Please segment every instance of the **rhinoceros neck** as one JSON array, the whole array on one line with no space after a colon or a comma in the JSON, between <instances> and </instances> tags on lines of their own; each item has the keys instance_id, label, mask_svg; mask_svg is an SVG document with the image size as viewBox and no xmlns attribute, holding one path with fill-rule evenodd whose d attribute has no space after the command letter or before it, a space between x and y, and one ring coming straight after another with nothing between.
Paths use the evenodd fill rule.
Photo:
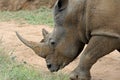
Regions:
<instances>
[{"instance_id":1,"label":"rhinoceros neck","mask_svg":"<svg viewBox=\"0 0 120 80\"><path fill-rule=\"evenodd\" d=\"M78 26L77 27L80 38L80 39L83 43L87 44L90 38L89 31L87 27L87 16L86 16L88 12L87 11L87 0L81 0L80 5L79 3L80 8L79 6L77 11L76 9L76 12L78 20Z\"/></svg>"}]
</instances>

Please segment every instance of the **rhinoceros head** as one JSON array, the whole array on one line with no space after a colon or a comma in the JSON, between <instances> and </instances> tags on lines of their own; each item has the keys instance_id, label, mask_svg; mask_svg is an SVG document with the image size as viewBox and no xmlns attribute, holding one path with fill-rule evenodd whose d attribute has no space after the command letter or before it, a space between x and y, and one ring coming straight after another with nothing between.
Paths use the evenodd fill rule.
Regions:
<instances>
[{"instance_id":1,"label":"rhinoceros head","mask_svg":"<svg viewBox=\"0 0 120 80\"><path fill-rule=\"evenodd\" d=\"M58 70L64 67L74 60L79 54L82 51L85 44L80 40L77 28L78 24L77 21L78 23L77 19L78 19L77 17L75 18L76 15L73 13L70 12L73 10L71 6L73 5L68 3L70 3L70 1L75 1L73 0L57 0L57 1L54 7L54 18L55 26L52 32L53 33L50 33L48 41L47 41L51 48L52 47L54 49L53 53L48 55L46 58L46 62L49 70L53 72Z\"/></svg>"},{"instance_id":2,"label":"rhinoceros head","mask_svg":"<svg viewBox=\"0 0 120 80\"><path fill-rule=\"evenodd\" d=\"M75 59L83 49L84 45L79 38L79 35L76 27L77 27L78 24L77 23L76 18L72 18L75 16L73 13L68 13L72 10L71 9L70 7L70 11L68 5L70 6L72 5L69 5L69 0L58 0L55 5L54 8L54 16L55 26L52 32L53 33L48 33L44 28L43 31L42 30L44 38L41 42L42 43L31 42L24 39L17 33L18 38L26 45L35 51L35 53L44 58L45 58L48 69L52 72L58 71L58 70L63 68ZM70 1L75 1L73 0L72 0Z\"/></svg>"}]
</instances>

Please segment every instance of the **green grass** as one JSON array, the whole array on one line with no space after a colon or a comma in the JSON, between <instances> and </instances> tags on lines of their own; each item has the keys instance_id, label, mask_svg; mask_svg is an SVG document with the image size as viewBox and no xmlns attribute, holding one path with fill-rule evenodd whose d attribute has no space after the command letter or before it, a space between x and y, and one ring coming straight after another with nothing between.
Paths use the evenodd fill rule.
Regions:
<instances>
[{"instance_id":1,"label":"green grass","mask_svg":"<svg viewBox=\"0 0 120 80\"><path fill-rule=\"evenodd\" d=\"M60 73L56 73L52 74L54 73L49 73L42 71L36 69L30 66L27 65L29 64L20 63L15 61L17 60L13 59L10 59L12 58L7 55L7 50L6 52L4 48L1 44L1 41L0 43L0 80L68 80L68 76L66 74Z\"/></svg>"},{"instance_id":2,"label":"green grass","mask_svg":"<svg viewBox=\"0 0 120 80\"><path fill-rule=\"evenodd\" d=\"M14 21L12 20L17 21L20 23L21 21L21 23L25 22L31 24L38 25L42 25L40 24L44 25L53 26L53 21L52 10L49 9L44 7L37 10L31 11L23 11L25 10L10 12L12 11L1 11L0 14L0 21L12 21L10 20Z\"/></svg>"}]
</instances>

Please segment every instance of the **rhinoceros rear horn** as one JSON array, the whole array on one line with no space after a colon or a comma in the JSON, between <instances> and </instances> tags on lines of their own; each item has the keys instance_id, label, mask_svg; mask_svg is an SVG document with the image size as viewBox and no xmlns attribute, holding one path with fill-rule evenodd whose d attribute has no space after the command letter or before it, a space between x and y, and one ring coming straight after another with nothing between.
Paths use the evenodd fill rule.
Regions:
<instances>
[{"instance_id":1,"label":"rhinoceros rear horn","mask_svg":"<svg viewBox=\"0 0 120 80\"><path fill-rule=\"evenodd\" d=\"M49 35L49 32L43 28L42 31L42 32L44 39L47 35L48 33Z\"/></svg>"},{"instance_id":2,"label":"rhinoceros rear horn","mask_svg":"<svg viewBox=\"0 0 120 80\"><path fill-rule=\"evenodd\" d=\"M20 41L24 43L25 45L29 47L38 55L42 57L44 57L42 53L41 55L41 51L40 51L42 47L43 44L37 43L38 42L28 41L21 36L17 31L16 34Z\"/></svg>"}]
</instances>

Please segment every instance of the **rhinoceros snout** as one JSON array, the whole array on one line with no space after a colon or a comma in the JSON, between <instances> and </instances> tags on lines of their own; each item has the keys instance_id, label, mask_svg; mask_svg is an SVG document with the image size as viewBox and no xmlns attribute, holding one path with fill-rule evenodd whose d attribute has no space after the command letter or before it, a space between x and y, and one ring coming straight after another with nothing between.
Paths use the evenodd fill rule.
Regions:
<instances>
[{"instance_id":1,"label":"rhinoceros snout","mask_svg":"<svg viewBox=\"0 0 120 80\"><path fill-rule=\"evenodd\" d=\"M47 63L47 67L50 71L51 72L56 72L61 68L57 65L51 64L52 63Z\"/></svg>"}]
</instances>

